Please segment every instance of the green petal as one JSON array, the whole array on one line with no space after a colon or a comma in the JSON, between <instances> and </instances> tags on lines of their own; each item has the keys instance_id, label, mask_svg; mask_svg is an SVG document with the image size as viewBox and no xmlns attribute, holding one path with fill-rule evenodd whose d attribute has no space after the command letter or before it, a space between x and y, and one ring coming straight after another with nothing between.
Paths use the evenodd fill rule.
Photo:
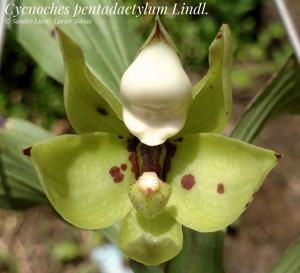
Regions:
<instances>
[{"instance_id":1,"label":"green petal","mask_svg":"<svg viewBox=\"0 0 300 273\"><path fill-rule=\"evenodd\" d=\"M205 77L198 82L193 88L193 101L188 113L185 126L179 135L202 132L222 132L227 123L230 115L232 102L231 77L232 55L232 43L230 31L228 25L223 25L209 49L209 70Z\"/></svg>"},{"instance_id":2,"label":"green petal","mask_svg":"<svg viewBox=\"0 0 300 273\"><path fill-rule=\"evenodd\" d=\"M161 21L159 16L157 15L155 19L155 23L153 28L151 32L146 40L142 46L140 50L141 50L147 46L153 41L157 39L161 40L161 39L165 40L168 44L170 46L179 54L179 52L174 42L168 33Z\"/></svg>"},{"instance_id":3,"label":"green petal","mask_svg":"<svg viewBox=\"0 0 300 273\"><path fill-rule=\"evenodd\" d=\"M177 221L188 227L201 232L210 232L223 229L237 219L247 206L269 172L276 164L280 155L276 154L272 151L264 149L230 138L219 135L211 134L201 134L184 137L182 142L178 143L175 155L171 162L171 170L167 177L167 181L171 184L173 190L169 201L168 208Z\"/></svg>"},{"instance_id":4,"label":"green petal","mask_svg":"<svg viewBox=\"0 0 300 273\"><path fill-rule=\"evenodd\" d=\"M78 227L91 229L108 227L122 219L129 211L132 206L128 197L127 191L129 184L135 180L130 168L128 158L128 153L126 149L127 142L111 134L97 133L92 134L84 134L80 136L72 135L67 135L56 137L32 146L31 155L35 167L48 198L54 207L61 215L67 221ZM123 171L125 164L127 168Z\"/></svg>"},{"instance_id":5,"label":"green petal","mask_svg":"<svg viewBox=\"0 0 300 273\"><path fill-rule=\"evenodd\" d=\"M134 208L129 215L122 221L120 230L119 245L128 257L141 263L148 265L154 265L162 263L172 258L178 254L182 247L182 237L183 239L181 225L174 220L166 211L151 219L143 217Z\"/></svg>"},{"instance_id":6,"label":"green petal","mask_svg":"<svg viewBox=\"0 0 300 273\"><path fill-rule=\"evenodd\" d=\"M59 34L59 39L64 58L66 70L66 75L64 89L64 97L66 110L69 120L78 133L93 132L110 132L123 135L129 135L128 131L121 119L122 113L122 109L120 101L99 81L94 76L85 65L85 63L82 51L79 47L69 36L59 29L57 27L57 31Z\"/></svg>"}]
</instances>

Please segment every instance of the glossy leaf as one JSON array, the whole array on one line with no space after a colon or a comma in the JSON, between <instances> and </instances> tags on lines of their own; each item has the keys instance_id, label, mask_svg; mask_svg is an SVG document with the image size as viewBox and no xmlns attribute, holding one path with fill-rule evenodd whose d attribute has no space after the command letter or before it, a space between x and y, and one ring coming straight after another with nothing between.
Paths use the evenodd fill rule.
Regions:
<instances>
[{"instance_id":1,"label":"glossy leaf","mask_svg":"<svg viewBox=\"0 0 300 273\"><path fill-rule=\"evenodd\" d=\"M246 111L232 133L232 137L244 140L248 142L253 142L258 134L263 128L268 121L285 113L300 113L300 68L295 57L293 55L287 62L278 73L274 75L272 79L267 86L253 101L248 107Z\"/></svg>"},{"instance_id":2,"label":"glossy leaf","mask_svg":"<svg viewBox=\"0 0 300 273\"><path fill-rule=\"evenodd\" d=\"M202 232L208 232L220 230L235 221L245 209L269 172L276 164L278 159L273 151L260 148L240 141L214 134L200 134L185 137L182 142L178 142L175 156L171 163L171 170L167 177L167 181L171 184L173 191L168 204L170 213L175 217L178 222L192 229Z\"/></svg>"},{"instance_id":3,"label":"glossy leaf","mask_svg":"<svg viewBox=\"0 0 300 273\"><path fill-rule=\"evenodd\" d=\"M47 203L47 201L32 165L31 161L23 155L22 150L26 147L30 146L34 143L52 137L52 134L33 124L27 121L19 119L1 117L0 120L1 125L0 132L0 207L10 209L24 209L42 203Z\"/></svg>"},{"instance_id":4,"label":"glossy leaf","mask_svg":"<svg viewBox=\"0 0 300 273\"><path fill-rule=\"evenodd\" d=\"M186 123L179 135L183 135L201 132L222 132L228 121L230 115L232 102L231 77L232 55L232 43L230 31L228 25L223 25L209 49L209 69L205 77L198 82L193 88L193 101L191 105L187 116Z\"/></svg>"},{"instance_id":5,"label":"glossy leaf","mask_svg":"<svg viewBox=\"0 0 300 273\"><path fill-rule=\"evenodd\" d=\"M54 27L59 26L76 41L83 50L88 66L95 75L97 79L102 81L104 85L116 94L119 94L119 83L122 74L134 57L138 49L138 45L137 38L132 31L127 21L127 16L119 16L85 15L73 17L75 10L87 6L98 7L98 5L111 7L114 4L108 0L81 0L79 3L72 0L54 0L50 2L42 0L22 0L22 6L33 6L44 7L53 5L57 7L64 7L63 14L43 14L42 18L38 15L30 14L21 15L15 19L21 19L35 20L41 23L27 24L13 24L12 27L16 33L18 40L22 45L44 70L52 77L63 83L64 75L64 70L62 57L57 40L55 36ZM120 6L123 3L119 2Z\"/></svg>"},{"instance_id":6,"label":"glossy leaf","mask_svg":"<svg viewBox=\"0 0 300 273\"><path fill-rule=\"evenodd\" d=\"M181 225L172 218L169 213L164 212L151 219L144 217L133 209L129 215L122 221L120 230L119 245L120 247L129 258L147 265L154 265L162 263L170 259L179 253L182 246L182 234Z\"/></svg>"},{"instance_id":7,"label":"glossy leaf","mask_svg":"<svg viewBox=\"0 0 300 273\"><path fill-rule=\"evenodd\" d=\"M66 68L66 76L64 88L64 96L66 111L69 119L74 128L80 133L99 131L97 132L110 132L123 135L129 135L128 131L124 124L117 116L121 117L121 105L117 98L112 95L91 73L85 65L82 52L78 46L62 31L57 29L64 57Z\"/></svg>"},{"instance_id":8,"label":"glossy leaf","mask_svg":"<svg viewBox=\"0 0 300 273\"><path fill-rule=\"evenodd\" d=\"M38 144L34 145L31 152L31 156L39 176L41 182L49 200L54 207L61 215L67 221L78 227L91 229L108 227L122 219L129 211L132 206L128 197L127 190L129 184L134 182L134 176L130 170L128 158L128 153L126 149L127 141L120 139L116 136L108 134L95 133L93 134L84 134L80 136L72 135L66 135L57 137ZM127 164L128 168L124 171L119 169L121 164Z\"/></svg>"},{"instance_id":9,"label":"glossy leaf","mask_svg":"<svg viewBox=\"0 0 300 273\"><path fill-rule=\"evenodd\" d=\"M279 259L273 268L270 273L299 273L300 271L300 261L299 257L300 251L300 238L298 238L283 254Z\"/></svg>"}]
</instances>

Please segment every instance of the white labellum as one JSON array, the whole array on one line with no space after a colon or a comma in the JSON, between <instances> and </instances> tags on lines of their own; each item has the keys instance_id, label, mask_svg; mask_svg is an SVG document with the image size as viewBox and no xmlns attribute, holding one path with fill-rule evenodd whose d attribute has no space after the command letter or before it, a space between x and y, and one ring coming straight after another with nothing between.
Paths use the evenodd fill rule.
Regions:
<instances>
[{"instance_id":1,"label":"white labellum","mask_svg":"<svg viewBox=\"0 0 300 273\"><path fill-rule=\"evenodd\" d=\"M125 72L122 77L120 89L123 102L123 118L126 125L130 132L137 137L142 143L152 146L158 145L163 143L169 138L177 134L183 128L185 121L188 108L192 98L191 88L191 84L189 79L183 68L179 57L173 48L163 39L156 39L143 48L137 57Z\"/></svg>"}]
</instances>

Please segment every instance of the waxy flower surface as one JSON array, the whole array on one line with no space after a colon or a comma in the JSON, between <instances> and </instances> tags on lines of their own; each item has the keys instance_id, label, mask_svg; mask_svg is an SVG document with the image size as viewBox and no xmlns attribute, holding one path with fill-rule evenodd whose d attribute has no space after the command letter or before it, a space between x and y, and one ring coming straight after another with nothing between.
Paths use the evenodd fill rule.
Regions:
<instances>
[{"instance_id":1,"label":"waxy flower surface","mask_svg":"<svg viewBox=\"0 0 300 273\"><path fill-rule=\"evenodd\" d=\"M158 18L153 31L133 62L124 73L120 85L120 97L115 96L97 79L85 64L82 52L76 43L58 28L58 33L66 67L64 95L66 109L69 120L79 135L64 135L33 145L31 150L26 149L26 155L30 155L47 196L53 206L65 220L80 228L93 229L102 229L115 224L119 231L119 245L126 255L132 259L149 265L158 264L168 260L178 254L182 246L182 225L201 232L210 232L223 229L237 219L252 200L268 173L277 163L279 156L272 151L219 135L227 124L231 109L231 89L230 82L232 51L229 27L223 25L209 49L209 69L205 77L192 88L189 80L183 69L177 52L173 43Z\"/></svg>"}]
</instances>

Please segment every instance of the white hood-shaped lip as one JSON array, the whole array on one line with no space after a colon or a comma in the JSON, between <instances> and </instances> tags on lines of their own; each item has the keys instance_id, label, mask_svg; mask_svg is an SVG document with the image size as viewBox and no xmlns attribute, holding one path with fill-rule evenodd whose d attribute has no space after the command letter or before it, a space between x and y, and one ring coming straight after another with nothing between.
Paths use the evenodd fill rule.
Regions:
<instances>
[{"instance_id":1,"label":"white hood-shaped lip","mask_svg":"<svg viewBox=\"0 0 300 273\"><path fill-rule=\"evenodd\" d=\"M123 104L123 118L126 125L130 132L137 137L143 143L150 146L158 145L163 143L169 138L177 134L183 128L185 121L188 108L192 99L191 84L189 79L183 68L177 53L164 39L155 39L142 49L139 54L123 75L120 87Z\"/></svg>"}]
</instances>

